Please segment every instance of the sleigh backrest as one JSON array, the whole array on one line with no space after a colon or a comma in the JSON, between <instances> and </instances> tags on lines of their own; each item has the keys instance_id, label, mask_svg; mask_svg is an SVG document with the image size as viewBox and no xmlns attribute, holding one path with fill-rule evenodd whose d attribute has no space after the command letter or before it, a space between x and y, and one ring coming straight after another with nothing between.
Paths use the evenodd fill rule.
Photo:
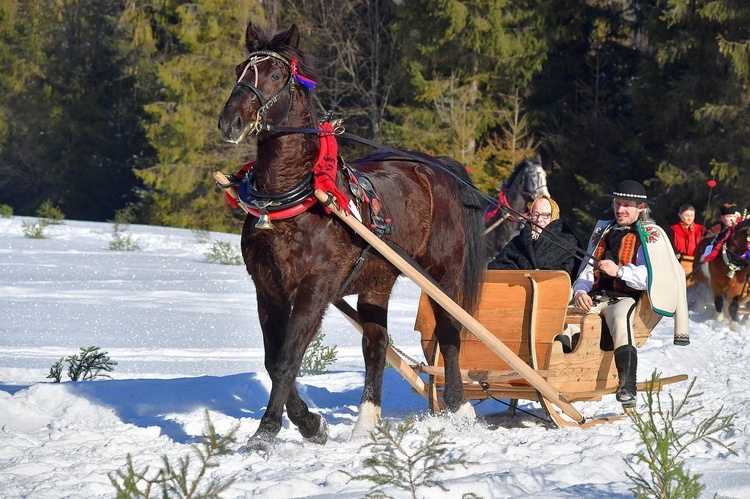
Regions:
<instances>
[{"instance_id":1,"label":"sleigh backrest","mask_svg":"<svg viewBox=\"0 0 750 499\"><path fill-rule=\"evenodd\" d=\"M569 276L565 271L489 270L486 274L480 307L474 317L520 358L537 369L543 369L549 358L553 338L563 330L571 286ZM509 366L471 333L464 329L461 334L461 348L459 362L462 370L510 371ZM435 320L431 302L423 292L420 300L415 329L420 332L423 350L428 364L442 366L442 360L435 356L435 339L434 334ZM535 354L538 365L533 365L528 334L533 330L535 338Z\"/></svg>"}]
</instances>

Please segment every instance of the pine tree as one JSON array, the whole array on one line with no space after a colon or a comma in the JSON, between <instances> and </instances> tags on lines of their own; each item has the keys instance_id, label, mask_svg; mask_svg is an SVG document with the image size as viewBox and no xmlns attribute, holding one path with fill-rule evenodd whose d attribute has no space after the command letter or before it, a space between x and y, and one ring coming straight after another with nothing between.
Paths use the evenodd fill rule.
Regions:
<instances>
[{"instance_id":1,"label":"pine tree","mask_svg":"<svg viewBox=\"0 0 750 499\"><path fill-rule=\"evenodd\" d=\"M224 0L202 0L195 2L164 2L154 0L134 3L127 13L133 41L142 40L143 53L158 53L160 57L154 69L160 88L159 98L146 105L146 131L150 144L156 152L156 162L135 172L148 188L148 221L155 224L216 230L237 227L237 222L225 212L223 197L212 180L211 173L216 169L231 173L250 159L251 148L247 145L235 146L223 144L216 129L217 118L234 82L233 68L246 57L243 38L247 21L254 17L262 18L259 5L255 3Z\"/></svg>"},{"instance_id":2,"label":"pine tree","mask_svg":"<svg viewBox=\"0 0 750 499\"><path fill-rule=\"evenodd\" d=\"M529 101L530 113L545 139L541 149L547 170L551 193L560 204L563 218L575 223L578 234L589 233L596 220L611 215L610 200L603 195L610 191L615 182L627 178L645 180L653 176L653 169L639 153L638 133L634 125L631 86L637 72L637 52L633 46L631 13L624 10L621 2L564 0L559 2L540 3L539 7L550 53L543 70L533 81L532 97Z\"/></svg>"},{"instance_id":3,"label":"pine tree","mask_svg":"<svg viewBox=\"0 0 750 499\"><path fill-rule=\"evenodd\" d=\"M3 201L18 207L21 214L31 212L43 200L50 199L72 218L104 220L117 208L132 200L131 188L134 183L132 172L133 157L142 151L144 141L135 104L129 97L131 83L119 62L116 20L121 6L119 2L34 0L3 5L0 17L0 39L3 47L0 114L0 178L4 178Z\"/></svg>"},{"instance_id":4,"label":"pine tree","mask_svg":"<svg viewBox=\"0 0 750 499\"><path fill-rule=\"evenodd\" d=\"M728 200L747 206L750 202L746 177L749 157L744 145L748 140L748 79L744 77L743 52L749 37L750 6L740 3L723 1L689 2L669 0L655 3L643 2L639 12L644 54L640 70L640 84L634 93L639 111L645 150L656 168L653 189L662 194L655 207L665 225L676 220L677 206L687 202L696 205L698 222L711 222L718 214L718 206ZM719 185L712 191L705 183L715 177ZM709 207L709 193L713 202Z\"/></svg>"},{"instance_id":5,"label":"pine tree","mask_svg":"<svg viewBox=\"0 0 750 499\"><path fill-rule=\"evenodd\" d=\"M502 152L509 145L503 138L504 133L519 131L519 109L522 117L527 85L540 69L547 54L544 40L539 31L538 19L526 2L509 2L501 0L473 2L437 0L421 0L402 3L397 10L398 21L394 27L402 51L403 71L408 76L409 92L404 94L402 103L389 109L392 118L387 129L387 137L403 146L451 156L468 165L481 188L492 189L512 170L514 160L533 152L532 142L515 141L516 150L507 155Z\"/></svg>"}]
</instances>

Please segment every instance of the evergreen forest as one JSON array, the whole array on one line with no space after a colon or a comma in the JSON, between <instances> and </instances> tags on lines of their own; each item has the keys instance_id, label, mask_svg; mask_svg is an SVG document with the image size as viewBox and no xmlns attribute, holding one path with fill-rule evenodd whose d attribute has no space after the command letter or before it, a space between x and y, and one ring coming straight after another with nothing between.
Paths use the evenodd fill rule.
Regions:
<instances>
[{"instance_id":1,"label":"evergreen forest","mask_svg":"<svg viewBox=\"0 0 750 499\"><path fill-rule=\"evenodd\" d=\"M343 119L348 132L395 147L451 156L465 164L478 187L493 196L521 158L539 154L547 171L550 192L580 236L588 234L596 219L611 215L611 200L605 196L620 179L640 180L654 199L653 216L663 227L675 222L680 204L694 204L699 222L714 223L721 203L731 201L750 208L750 2L740 0L200 0L4 0L0 5L0 205L10 205L16 215L33 215L42 203L51 202L72 219L103 221L113 219L118 210L131 209L140 223L237 232L243 217L228 209L210 174L217 169L229 174L254 157L254 145L222 143L216 121L233 85L235 66L245 59L244 36L247 21L277 31L296 23L302 35L301 48L315 55L321 76L315 94L317 112ZM341 141L341 153L347 160L372 151L361 144Z\"/></svg>"}]
</instances>

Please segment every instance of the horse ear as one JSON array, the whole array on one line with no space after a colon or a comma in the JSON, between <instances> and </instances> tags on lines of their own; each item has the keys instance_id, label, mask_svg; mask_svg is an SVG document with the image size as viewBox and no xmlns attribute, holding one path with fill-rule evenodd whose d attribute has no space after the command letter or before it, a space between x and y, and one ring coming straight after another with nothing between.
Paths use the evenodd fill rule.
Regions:
<instances>
[{"instance_id":1,"label":"horse ear","mask_svg":"<svg viewBox=\"0 0 750 499\"><path fill-rule=\"evenodd\" d=\"M257 51L260 47L260 42L258 33L250 21L249 21L246 30L246 47L249 52L253 52Z\"/></svg>"},{"instance_id":2,"label":"horse ear","mask_svg":"<svg viewBox=\"0 0 750 499\"><path fill-rule=\"evenodd\" d=\"M292 25L284 34L285 44L295 49L297 49L299 45L300 37L299 30L296 24L292 24Z\"/></svg>"}]
</instances>

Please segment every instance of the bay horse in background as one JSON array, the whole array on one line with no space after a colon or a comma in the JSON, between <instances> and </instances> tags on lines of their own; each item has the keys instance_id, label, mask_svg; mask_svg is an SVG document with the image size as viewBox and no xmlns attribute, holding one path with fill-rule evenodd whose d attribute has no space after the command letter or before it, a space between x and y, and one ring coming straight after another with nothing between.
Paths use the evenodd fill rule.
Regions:
<instances>
[{"instance_id":1,"label":"bay horse in background","mask_svg":"<svg viewBox=\"0 0 750 499\"><path fill-rule=\"evenodd\" d=\"M357 313L363 332L362 344L365 366L365 380L354 436L366 436L380 419L383 375L389 338L386 327L389 297L400 271L370 247L338 218L328 215L321 204L313 203L297 215L273 220L272 230L250 211L242 229L241 248L246 268L255 285L259 319L265 345L265 365L272 382L268 405L257 430L247 443L247 450L269 451L281 428L283 408L306 440L323 444L328 438L327 424L321 416L310 411L294 385L305 351L319 329L328 306L346 295L357 295ZM260 208L266 200L313 199L313 169L324 142L313 109L310 87L316 77L309 56L298 49L300 37L297 25L271 36L249 23L246 30L247 58L236 67L237 79L218 120L223 141L237 144L249 137L257 139L257 161L246 179ZM463 309L472 314L477 308L486 264L483 241L483 198L471 185L466 169L454 160L407 153L402 157L394 153L357 160L356 167L379 194L383 217L389 217L392 231L383 233L383 240L420 265ZM446 389L443 395L446 408L460 416L474 416L473 407L465 401L458 361L460 325L441 308L435 333L446 367ZM346 193L351 179L344 177L340 160L335 179L336 187ZM363 202L358 206L365 226L374 219ZM358 258L364 262L357 271Z\"/></svg>"},{"instance_id":2,"label":"bay horse in background","mask_svg":"<svg viewBox=\"0 0 750 499\"><path fill-rule=\"evenodd\" d=\"M485 239L488 261L493 259L508 242L520 232L525 221L519 220L510 213L503 210L502 206L509 206L515 213L526 214L528 204L540 195L548 195L546 172L542 166L541 157L538 155L533 158L525 158L516 165L509 179L502 183L498 195L498 205L490 204L485 214Z\"/></svg>"},{"instance_id":3,"label":"bay horse in background","mask_svg":"<svg viewBox=\"0 0 750 499\"><path fill-rule=\"evenodd\" d=\"M714 235L710 235L702 239L696 249L693 265L696 281L707 279L714 295L715 321L723 321L727 312L729 316L729 326L732 331L736 331L740 328L739 317L739 310L743 296L746 291L747 276L750 265L748 258L748 249L750 249L750 220L743 220L735 228L731 236L724 245L719 255L709 262L700 263L700 257L704 252L707 245L711 243Z\"/></svg>"}]
</instances>

